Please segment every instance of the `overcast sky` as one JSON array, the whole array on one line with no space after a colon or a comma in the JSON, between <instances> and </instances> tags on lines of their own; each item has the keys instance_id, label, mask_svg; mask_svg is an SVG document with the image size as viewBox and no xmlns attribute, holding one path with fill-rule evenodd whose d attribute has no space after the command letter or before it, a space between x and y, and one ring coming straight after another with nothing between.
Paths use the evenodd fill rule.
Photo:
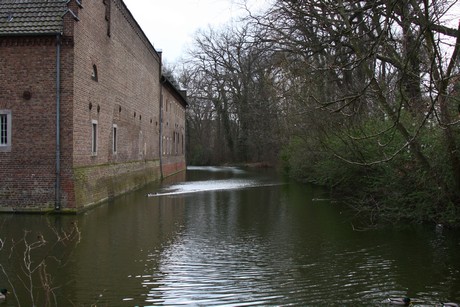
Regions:
<instances>
[{"instance_id":1,"label":"overcast sky","mask_svg":"<svg viewBox=\"0 0 460 307\"><path fill-rule=\"evenodd\" d=\"M192 43L194 33L199 29L207 28L208 26L217 27L228 23L240 16L246 15L242 3L246 2L251 11L260 11L262 7L267 7L271 0L169 0L165 1L155 0L123 0L155 48L163 51L163 59L168 63L172 64L185 54L186 47ZM450 26L457 27L460 3L457 3L448 17Z\"/></svg>"},{"instance_id":2,"label":"overcast sky","mask_svg":"<svg viewBox=\"0 0 460 307\"><path fill-rule=\"evenodd\" d=\"M184 54L187 45L191 44L194 33L201 28L206 28L210 26L216 27L225 24L238 17L243 15L244 11L241 4L244 0L170 0L166 1L154 0L123 0L155 48L163 51L163 57L167 62L172 63L178 60L180 56ZM265 0L252 0L248 2L251 10L259 8L269 1Z\"/></svg>"}]
</instances>

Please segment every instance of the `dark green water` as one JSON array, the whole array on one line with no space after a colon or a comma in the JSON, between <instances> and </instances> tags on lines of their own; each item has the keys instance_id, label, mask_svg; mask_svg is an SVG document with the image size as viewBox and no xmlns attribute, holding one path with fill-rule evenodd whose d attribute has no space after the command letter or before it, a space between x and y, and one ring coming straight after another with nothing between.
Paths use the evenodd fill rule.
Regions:
<instances>
[{"instance_id":1,"label":"dark green water","mask_svg":"<svg viewBox=\"0 0 460 307\"><path fill-rule=\"evenodd\" d=\"M31 251L33 266L45 259L50 279L58 306L141 306L176 305L215 306L293 305L302 306L380 306L386 298L410 296L432 307L441 301L460 302L460 232L428 225L402 225L364 231L352 230L356 223L349 212L337 204L331 204L323 190L306 185L285 182L267 171L245 171L232 168L199 168L188 171L186 182L152 185L140 191L126 195L78 216L0 215L0 237L5 243L0 253L0 262L13 285L9 284L4 274L0 270L0 287L14 288L22 306L31 306L30 293L25 289L31 285L37 306L44 306L45 297L38 271L30 281L22 268L24 264L24 230L31 230L26 237L30 246L40 233L48 244ZM76 222L81 233L80 244L55 245L56 237L50 229L69 232ZM19 306L13 294L1 306ZM159 193L147 198L146 193Z\"/></svg>"}]
</instances>

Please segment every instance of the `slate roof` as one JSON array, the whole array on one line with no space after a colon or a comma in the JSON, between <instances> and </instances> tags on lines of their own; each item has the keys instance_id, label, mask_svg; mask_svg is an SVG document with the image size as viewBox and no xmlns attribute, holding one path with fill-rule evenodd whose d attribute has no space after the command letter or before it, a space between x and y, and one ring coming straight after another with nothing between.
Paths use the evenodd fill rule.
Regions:
<instances>
[{"instance_id":1,"label":"slate roof","mask_svg":"<svg viewBox=\"0 0 460 307\"><path fill-rule=\"evenodd\" d=\"M0 36L23 35L48 35L62 33L63 27L63 16L67 10L66 0L0 0Z\"/></svg>"}]
</instances>

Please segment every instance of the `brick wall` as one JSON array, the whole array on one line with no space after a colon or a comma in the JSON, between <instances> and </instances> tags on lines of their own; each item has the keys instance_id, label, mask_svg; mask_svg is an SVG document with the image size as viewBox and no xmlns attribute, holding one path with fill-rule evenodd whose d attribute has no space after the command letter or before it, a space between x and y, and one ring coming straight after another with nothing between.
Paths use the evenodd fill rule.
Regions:
<instances>
[{"instance_id":1,"label":"brick wall","mask_svg":"<svg viewBox=\"0 0 460 307\"><path fill-rule=\"evenodd\" d=\"M74 167L85 174L76 180L77 202L84 205L137 188L160 177L159 161L159 123L160 85L160 56L152 47L121 1L115 0L109 6L108 1L86 1L84 7L77 12L81 21L75 24L75 59L74 142ZM91 143L92 124L96 120L98 127L98 146L97 155L91 155ZM113 152L113 128L115 124L117 131L117 153ZM88 199L79 196L86 192L93 195ZM95 73L97 67L97 80L91 75Z\"/></svg>"},{"instance_id":2,"label":"brick wall","mask_svg":"<svg viewBox=\"0 0 460 307\"><path fill-rule=\"evenodd\" d=\"M105 164L110 162L121 163L132 161L158 159L158 122L160 58L150 47L135 26L134 22L121 3L114 0L110 7L110 21L105 19L107 7L102 1L88 1L79 12L80 21L75 26L75 84L74 121L75 125L74 138L74 166ZM98 120L99 139L97 156L91 156L91 120ZM118 128L118 149L115 155L112 149L112 128L115 123ZM93 67L97 67L98 81L92 80ZM110 36L107 35L107 28L110 22Z\"/></svg>"},{"instance_id":3,"label":"brick wall","mask_svg":"<svg viewBox=\"0 0 460 307\"><path fill-rule=\"evenodd\" d=\"M130 14L121 0L101 1L84 1L81 8L73 1L69 4L80 20L76 22L69 13L64 20L65 27L61 55L61 209L80 209L141 186L160 177L159 161L160 155L159 114L161 57L153 48ZM13 118L13 144L10 152L0 152L0 210L45 210L54 208L56 169L56 42L54 37L18 37L14 38L0 38L0 109L11 110ZM164 132L172 143L175 131L182 133L185 118L184 113L172 99L167 98L170 104L163 115L167 122ZM184 155L181 149L178 153L164 153L165 176L185 169ZM97 123L97 154L92 153L92 123ZM117 129L117 151L113 150L113 126ZM22 98L25 91L31 92L31 99Z\"/></svg>"},{"instance_id":4,"label":"brick wall","mask_svg":"<svg viewBox=\"0 0 460 307\"><path fill-rule=\"evenodd\" d=\"M163 97L163 106L162 110L163 126L163 155L162 159L163 169L163 175L166 176L176 173L185 169L185 107L184 102L177 92L170 83L167 82L162 85L163 89L162 93Z\"/></svg>"},{"instance_id":5,"label":"brick wall","mask_svg":"<svg viewBox=\"0 0 460 307\"><path fill-rule=\"evenodd\" d=\"M56 146L56 37L22 37L18 38L0 38L0 109L9 109L12 113L12 141L11 152L0 152L0 207L7 210L12 209L26 210L39 208L44 209L54 207L55 194ZM71 108L72 90L69 75L63 75L62 82L66 88L62 95L63 107L61 111L63 115L62 121L71 122ZM65 178L69 178L69 171L71 152L71 129L65 127L61 132L63 146L69 150L62 153L63 167L68 170L63 172ZM71 46L65 45L62 49L62 64L63 70L72 71L72 57ZM72 199L72 194L68 195L69 190L64 190L63 195L64 200Z\"/></svg>"}]
</instances>

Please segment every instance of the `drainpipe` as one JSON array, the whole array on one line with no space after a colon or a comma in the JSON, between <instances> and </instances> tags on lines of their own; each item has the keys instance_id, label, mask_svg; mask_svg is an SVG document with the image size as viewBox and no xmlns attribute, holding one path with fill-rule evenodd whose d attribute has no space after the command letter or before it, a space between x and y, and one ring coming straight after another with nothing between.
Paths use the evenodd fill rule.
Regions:
<instances>
[{"instance_id":1,"label":"drainpipe","mask_svg":"<svg viewBox=\"0 0 460 307\"><path fill-rule=\"evenodd\" d=\"M163 85L164 81L162 81L162 54L163 53L159 52L160 59L160 63L159 65L160 69L159 73L160 87L160 97L159 118L159 154L160 170L160 174L162 180L163 178L163 157L162 159L163 151L163 114L162 116L163 110Z\"/></svg>"},{"instance_id":2,"label":"drainpipe","mask_svg":"<svg viewBox=\"0 0 460 307\"><path fill-rule=\"evenodd\" d=\"M61 194L60 192L61 188L60 177L60 125L60 87L61 83L60 66L61 41L59 33L56 37L56 162L55 195L56 199L55 200L55 210L58 211L61 209L61 202L60 198Z\"/></svg>"}]
</instances>

